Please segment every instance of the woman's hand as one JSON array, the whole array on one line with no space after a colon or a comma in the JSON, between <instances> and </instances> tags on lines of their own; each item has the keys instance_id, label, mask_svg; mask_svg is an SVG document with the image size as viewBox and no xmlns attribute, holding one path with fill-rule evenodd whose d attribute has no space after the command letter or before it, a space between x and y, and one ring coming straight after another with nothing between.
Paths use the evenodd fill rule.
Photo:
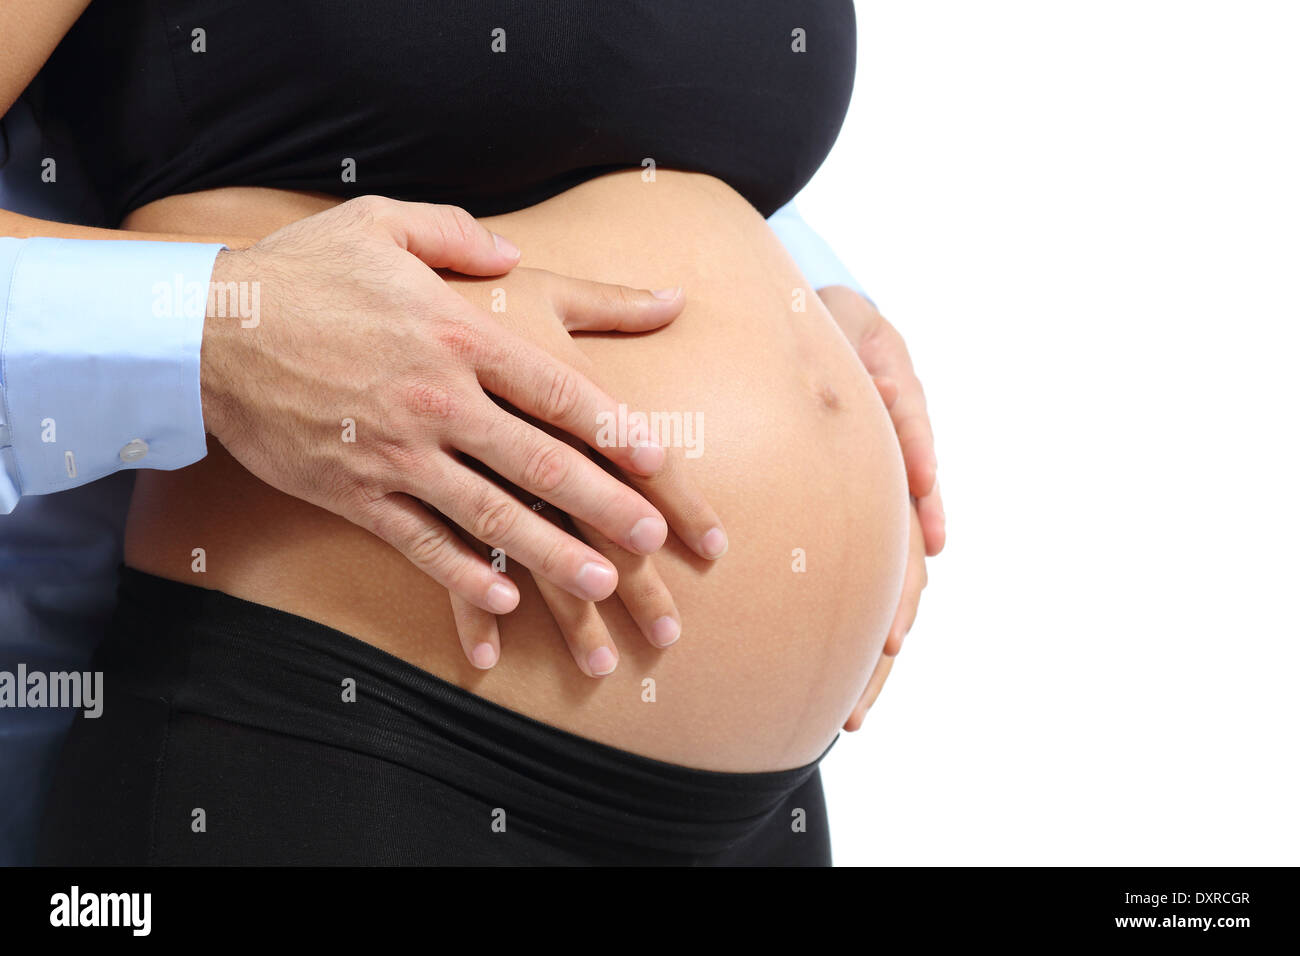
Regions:
<instances>
[{"instance_id":1,"label":"woman's hand","mask_svg":"<svg viewBox=\"0 0 1300 956\"><path fill-rule=\"evenodd\" d=\"M594 378L592 363L572 340L572 333L603 331L642 332L666 324L648 292L566 277L545 270L518 268L506 279L483 280L447 275L448 285L471 301L493 309L493 317L567 364ZM618 571L617 595L650 644L663 649L676 641L681 632L680 615L650 556L634 553L584 519L539 502L538 513L560 528L570 529L608 559ZM590 677L603 677L616 669L619 653L595 603L570 594L534 572L534 580L578 667ZM635 486L668 515L673 531L686 542L700 541L721 522L687 477L678 458L672 456L654 478L646 479L623 473L619 477ZM497 617L454 595L451 600L458 630L468 658L479 667L491 667L501 655ZM677 289L661 301L671 303L674 318L681 307L682 293ZM577 440L540 425L577 448Z\"/></svg>"},{"instance_id":2,"label":"woman's hand","mask_svg":"<svg viewBox=\"0 0 1300 956\"><path fill-rule=\"evenodd\" d=\"M203 410L207 427L245 468L276 488L343 516L376 534L463 601L487 612L506 613L518 605L518 589L458 538L453 524L526 564L550 584L584 600L603 600L615 591L616 567L598 551L551 523L461 461L466 454L541 499L575 515L633 554L652 553L668 534L664 516L641 495L565 442L499 406L493 396L589 445L626 473L655 482L669 521L685 513L683 540L707 558L718 518L697 495L685 494L655 443L600 448L599 414L616 415L617 403L586 376L456 294L430 267L481 275L506 274L518 263L519 252L457 208L364 197L294 223L247 249L218 255L213 284L261 296L257 320L210 311L204 330L201 363ZM595 328L652 328L674 319L681 302L632 293L591 302L580 320Z\"/></svg>"},{"instance_id":3,"label":"woman's hand","mask_svg":"<svg viewBox=\"0 0 1300 956\"><path fill-rule=\"evenodd\" d=\"M558 513L550 505L540 509L541 514L561 527L571 524L581 537L607 557L618 568L619 580L616 592L628 613L651 644L662 649L674 643L681 634L680 616L671 595L656 570L652 557L632 554L616 545L589 525ZM618 649L595 603L577 598L553 585L534 573L534 581L579 669L590 678L605 677L614 671L619 661ZM458 632L468 655L477 667L491 667L499 656L500 639L496 615L489 614L453 596L452 603Z\"/></svg>"},{"instance_id":4,"label":"woman's hand","mask_svg":"<svg viewBox=\"0 0 1300 956\"><path fill-rule=\"evenodd\" d=\"M937 466L932 433L922 388L901 335L864 297L848 287L832 286L819 290L820 297L855 349L877 387L894 423L905 463L912 502L908 560L900 602L881 657L844 729L856 731L882 688L905 636L914 624L921 593L927 582L926 557L939 554L946 539L945 517L936 476Z\"/></svg>"}]
</instances>

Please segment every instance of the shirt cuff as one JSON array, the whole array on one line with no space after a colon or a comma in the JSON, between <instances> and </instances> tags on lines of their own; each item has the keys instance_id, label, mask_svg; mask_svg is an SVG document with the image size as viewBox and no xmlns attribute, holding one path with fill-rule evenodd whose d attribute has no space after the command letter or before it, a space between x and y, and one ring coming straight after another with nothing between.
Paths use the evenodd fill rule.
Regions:
<instances>
[{"instance_id":1,"label":"shirt cuff","mask_svg":"<svg viewBox=\"0 0 1300 956\"><path fill-rule=\"evenodd\" d=\"M818 290L833 285L842 285L852 289L875 305L852 274L839 259L826 241L804 222L792 201L779 209L768 219L768 223L814 289Z\"/></svg>"},{"instance_id":2,"label":"shirt cuff","mask_svg":"<svg viewBox=\"0 0 1300 956\"><path fill-rule=\"evenodd\" d=\"M0 479L0 514L11 512L21 495L45 494L75 487L125 468L177 469L206 455L199 375L202 334L213 262L222 245L124 240L20 239L0 238Z\"/></svg>"}]
</instances>

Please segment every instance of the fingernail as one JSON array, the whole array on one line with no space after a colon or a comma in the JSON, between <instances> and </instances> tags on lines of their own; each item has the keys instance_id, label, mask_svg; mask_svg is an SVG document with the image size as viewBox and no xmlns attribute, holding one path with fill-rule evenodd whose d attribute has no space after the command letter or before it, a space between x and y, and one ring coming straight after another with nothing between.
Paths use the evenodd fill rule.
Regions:
<instances>
[{"instance_id":1,"label":"fingernail","mask_svg":"<svg viewBox=\"0 0 1300 956\"><path fill-rule=\"evenodd\" d=\"M482 642L475 646L472 652L472 663L477 667L481 669L489 669L497 662L497 653L494 647L490 643Z\"/></svg>"},{"instance_id":2,"label":"fingernail","mask_svg":"<svg viewBox=\"0 0 1300 956\"><path fill-rule=\"evenodd\" d=\"M576 581L577 586L588 600L602 600L608 597L616 587L617 575L612 569L594 562L587 562L579 570Z\"/></svg>"},{"instance_id":3,"label":"fingernail","mask_svg":"<svg viewBox=\"0 0 1300 956\"><path fill-rule=\"evenodd\" d=\"M616 658L610 649L606 647L599 647L591 652L588 657L588 665L591 672L597 676L604 676L612 672L617 666Z\"/></svg>"},{"instance_id":4,"label":"fingernail","mask_svg":"<svg viewBox=\"0 0 1300 956\"><path fill-rule=\"evenodd\" d=\"M726 534L720 527L711 528L701 539L700 546L705 558L716 559L720 557L727 551L729 544Z\"/></svg>"},{"instance_id":5,"label":"fingernail","mask_svg":"<svg viewBox=\"0 0 1300 956\"><path fill-rule=\"evenodd\" d=\"M676 287L654 290L652 290L652 295L657 298L663 300L671 300L676 299L681 292L681 285Z\"/></svg>"},{"instance_id":6,"label":"fingernail","mask_svg":"<svg viewBox=\"0 0 1300 956\"><path fill-rule=\"evenodd\" d=\"M486 599L489 609L495 613L508 613L516 607L517 597L509 587L499 583L495 583L487 590Z\"/></svg>"},{"instance_id":7,"label":"fingernail","mask_svg":"<svg viewBox=\"0 0 1300 956\"><path fill-rule=\"evenodd\" d=\"M653 472L662 467L664 460L664 451L662 447L645 439L633 440L630 459L634 467L643 472Z\"/></svg>"},{"instance_id":8,"label":"fingernail","mask_svg":"<svg viewBox=\"0 0 1300 956\"><path fill-rule=\"evenodd\" d=\"M661 648L670 646L677 641L681 633L681 628L677 621L669 616L664 616L657 619L652 623L650 636L652 643Z\"/></svg>"},{"instance_id":9,"label":"fingernail","mask_svg":"<svg viewBox=\"0 0 1300 956\"><path fill-rule=\"evenodd\" d=\"M647 517L639 520L635 523L629 534L629 542L634 550L641 554L650 554L656 551L663 545L667 535L667 524L661 517Z\"/></svg>"},{"instance_id":10,"label":"fingernail","mask_svg":"<svg viewBox=\"0 0 1300 956\"><path fill-rule=\"evenodd\" d=\"M493 239L495 246L499 252L511 258L519 258L521 255L519 248L509 240L499 234L493 233Z\"/></svg>"}]
</instances>

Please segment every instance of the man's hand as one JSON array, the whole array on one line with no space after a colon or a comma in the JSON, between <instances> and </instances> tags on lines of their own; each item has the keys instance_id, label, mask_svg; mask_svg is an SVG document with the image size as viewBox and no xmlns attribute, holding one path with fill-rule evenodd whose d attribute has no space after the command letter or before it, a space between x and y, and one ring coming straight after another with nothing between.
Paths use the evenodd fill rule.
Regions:
<instances>
[{"instance_id":1,"label":"man's hand","mask_svg":"<svg viewBox=\"0 0 1300 956\"><path fill-rule=\"evenodd\" d=\"M493 318L585 375L598 377L598 371L573 340L574 333L611 331L640 332L649 330L634 301L643 294L623 287L573 278L542 270L521 267L505 279L489 281L447 275L448 285L471 301L486 305L499 291L503 307L491 313ZM578 535L611 561L619 573L617 595L650 644L665 649L681 635L680 615L650 556L629 552L591 525L554 507L543 507L538 513L561 528L571 522ZM591 677L605 677L617 667L619 653L596 604L555 587L534 572L535 583L580 670ZM687 476L682 459L671 455L662 470L647 482L622 474L668 516L670 526L684 542L701 541L711 528L720 526L715 512ZM461 639L471 660L481 667L492 666L499 654L500 638L496 617L453 596L452 605ZM569 444L579 447L578 439L541 425ZM678 290L670 299L681 298Z\"/></svg>"},{"instance_id":2,"label":"man's hand","mask_svg":"<svg viewBox=\"0 0 1300 956\"><path fill-rule=\"evenodd\" d=\"M859 701L843 729L856 731L879 693L906 636L914 623L921 593L927 583L926 557L939 554L946 540L945 517L936 477L937 463L924 393L901 335L866 299L848 287L832 286L819 290L820 297L855 349L876 384L898 434L913 502L909 554L902 595L881 657Z\"/></svg>"},{"instance_id":3,"label":"man's hand","mask_svg":"<svg viewBox=\"0 0 1300 956\"><path fill-rule=\"evenodd\" d=\"M432 267L478 276L504 274L519 261L518 251L457 208L362 197L288 226L244 250L219 254L212 281L246 292L256 282L262 312L255 322L210 314L205 325L201 369L204 414L208 429L245 468L272 486L347 518L389 543L452 593L484 611L507 613L519 603L518 589L463 542L447 522L520 561L550 583L584 600L603 600L616 590L617 570L602 554L555 526L462 461L458 453L468 455L528 492L585 521L632 554L650 554L664 543L668 527L658 509L580 452L497 405L487 393L598 448L598 413L616 414L617 402L579 373L453 293ZM629 291L611 328L627 323L649 329L673 320L683 301ZM660 471L664 450L652 442L598 450L628 474L648 477ZM688 541L706 558L711 537L705 532Z\"/></svg>"}]
</instances>

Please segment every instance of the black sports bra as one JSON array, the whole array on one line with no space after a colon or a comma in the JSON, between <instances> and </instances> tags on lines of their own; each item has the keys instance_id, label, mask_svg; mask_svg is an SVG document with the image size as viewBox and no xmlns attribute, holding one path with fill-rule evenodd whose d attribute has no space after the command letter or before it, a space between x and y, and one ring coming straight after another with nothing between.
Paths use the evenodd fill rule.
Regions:
<instances>
[{"instance_id":1,"label":"black sports bra","mask_svg":"<svg viewBox=\"0 0 1300 956\"><path fill-rule=\"evenodd\" d=\"M830 150L845 116L853 81L857 40L852 0L228 0L96 0L76 23L27 93L46 137L57 149L77 152L110 221L161 197L234 184L318 191L345 197L370 193L464 206L478 216L526 207L608 170L654 164L709 173L728 183L767 216L805 185Z\"/></svg>"}]
</instances>

